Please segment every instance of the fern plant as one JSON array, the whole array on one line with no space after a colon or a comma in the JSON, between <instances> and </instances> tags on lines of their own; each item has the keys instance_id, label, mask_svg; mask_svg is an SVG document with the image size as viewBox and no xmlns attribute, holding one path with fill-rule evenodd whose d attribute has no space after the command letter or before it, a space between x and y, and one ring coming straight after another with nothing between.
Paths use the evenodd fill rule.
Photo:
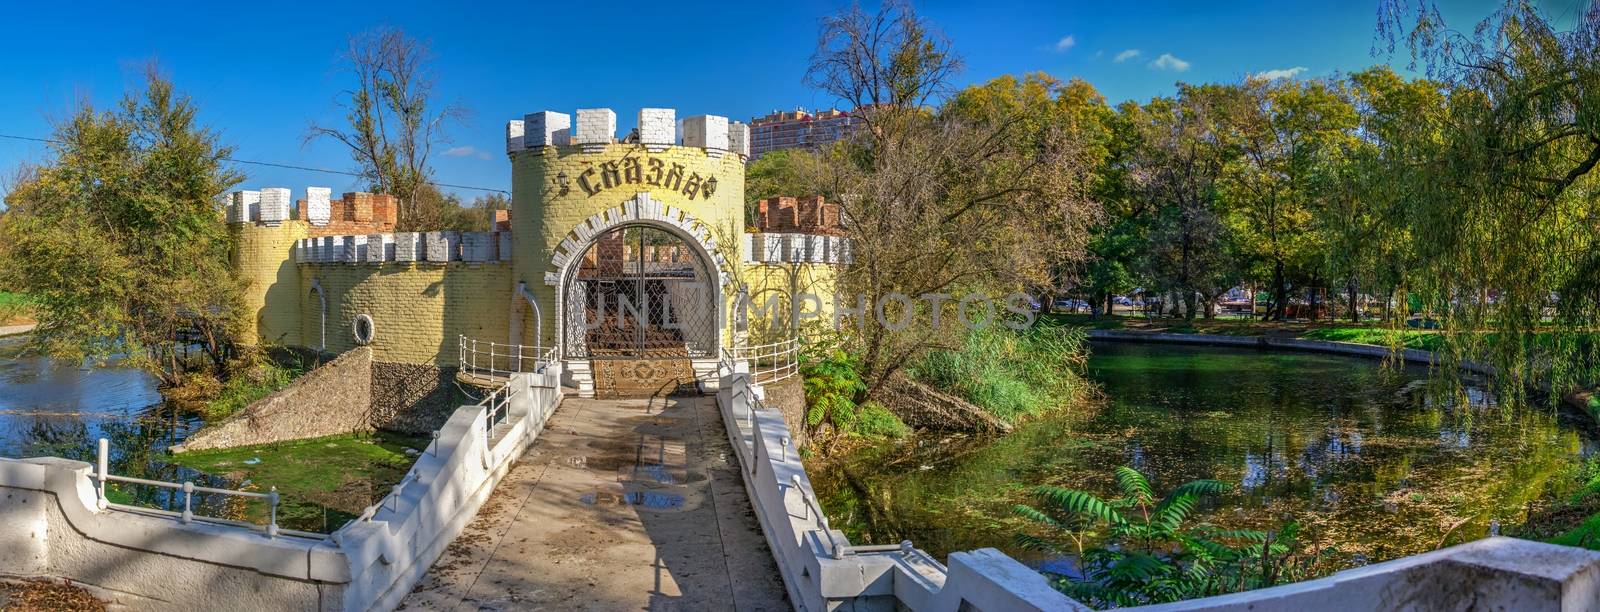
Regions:
<instances>
[{"instance_id":1,"label":"fern plant","mask_svg":"<svg viewBox=\"0 0 1600 612\"><path fill-rule=\"evenodd\" d=\"M1148 479L1135 469L1124 466L1116 469L1116 480L1122 496L1108 501L1085 491L1048 486L1033 489L1039 506L1017 505L1014 511L1053 537L1017 534L1018 547L1077 559L1079 576L1049 573L1055 586L1070 596L1096 607L1118 607L1168 602L1259 587L1294 577L1295 573L1283 569L1291 553L1297 529L1291 522L1277 538L1258 530L1222 530L1207 525L1185 526L1202 500L1230 490L1232 485L1216 480L1196 480L1181 485L1158 499Z\"/></svg>"}]
</instances>

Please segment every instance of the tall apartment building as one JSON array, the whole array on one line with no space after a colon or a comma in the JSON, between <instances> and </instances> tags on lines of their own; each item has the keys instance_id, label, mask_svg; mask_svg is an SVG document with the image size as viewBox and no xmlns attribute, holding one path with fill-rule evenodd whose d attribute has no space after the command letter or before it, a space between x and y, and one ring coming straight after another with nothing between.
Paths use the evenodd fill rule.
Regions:
<instances>
[{"instance_id":1,"label":"tall apartment building","mask_svg":"<svg viewBox=\"0 0 1600 612\"><path fill-rule=\"evenodd\" d=\"M751 158L754 159L769 151L797 148L819 148L824 147L844 137L858 122L849 112L835 109L812 113L802 109L791 111L776 111L764 117L751 119Z\"/></svg>"}]
</instances>

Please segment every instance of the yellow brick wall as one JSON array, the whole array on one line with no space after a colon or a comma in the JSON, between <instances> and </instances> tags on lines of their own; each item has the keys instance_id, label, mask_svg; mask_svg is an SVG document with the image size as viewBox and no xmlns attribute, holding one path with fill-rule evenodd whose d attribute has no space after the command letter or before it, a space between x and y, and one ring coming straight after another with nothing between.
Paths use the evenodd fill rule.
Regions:
<instances>
[{"instance_id":1,"label":"yellow brick wall","mask_svg":"<svg viewBox=\"0 0 1600 612\"><path fill-rule=\"evenodd\" d=\"M458 335L502 343L507 341L513 287L510 262L492 263L453 263L301 264L301 294L304 298L300 303L301 335L306 346L317 347L321 317L317 298L310 290L316 280L327 294L327 351L340 352L356 347L351 323L358 314L368 314L374 321L373 352L374 361L454 366L458 362Z\"/></svg>"},{"instance_id":2,"label":"yellow brick wall","mask_svg":"<svg viewBox=\"0 0 1600 612\"><path fill-rule=\"evenodd\" d=\"M608 208L622 209L623 203L641 192L648 192L653 199L682 210L712 228L712 234L727 234L731 245L719 246L730 263L743 261L741 234L744 228L744 160L731 152L712 158L703 148L671 147L659 152L648 152L643 145L612 144L595 153L584 153L581 146L552 146L513 154L513 222L515 265L514 281L525 281L540 303L543 315L544 346L551 346L558 338L555 288L545 284L545 272L550 269L550 258L563 239L579 224ZM670 168L672 163L683 164L685 178L691 173L716 177L717 187L712 197L697 196L691 199L681 192L644 184L621 184L589 197L576 181L585 170L627 157L659 159ZM534 325L530 314L524 314L524 343L533 344ZM561 195L558 177L564 174L568 182L567 194Z\"/></svg>"},{"instance_id":3,"label":"yellow brick wall","mask_svg":"<svg viewBox=\"0 0 1600 612\"><path fill-rule=\"evenodd\" d=\"M746 263L742 273L742 280L749 288L751 299L757 308L748 311L750 336L749 343L756 344L777 340L772 336L772 312L763 313L758 309L766 308L769 296L778 295L787 309L794 294L813 294L819 297L820 305L806 300L800 304L802 317L814 313L817 317L800 320L802 330L812 325L823 325L831 330L838 268L835 264L810 263L761 264ZM856 305L853 298L839 294L838 302L853 309ZM765 320L756 320L765 313ZM779 315L786 319L790 314Z\"/></svg>"},{"instance_id":4,"label":"yellow brick wall","mask_svg":"<svg viewBox=\"0 0 1600 612\"><path fill-rule=\"evenodd\" d=\"M300 333L301 327L298 293L300 289L299 271L293 260L293 248L296 240L307 237L307 223L299 221L288 221L277 227L270 227L253 223L231 224L230 229L236 238L232 261L235 270L246 282L243 298L247 314L242 336L247 343L301 345Z\"/></svg>"}]
</instances>

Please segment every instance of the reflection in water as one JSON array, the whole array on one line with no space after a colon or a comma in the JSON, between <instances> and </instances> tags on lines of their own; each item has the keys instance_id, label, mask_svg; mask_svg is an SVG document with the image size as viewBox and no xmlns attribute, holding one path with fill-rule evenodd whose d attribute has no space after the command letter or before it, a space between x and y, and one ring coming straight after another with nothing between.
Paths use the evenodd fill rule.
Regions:
<instances>
[{"instance_id":1,"label":"reflection in water","mask_svg":"<svg viewBox=\"0 0 1600 612\"><path fill-rule=\"evenodd\" d=\"M172 482L193 481L196 485L224 488L260 489L246 483L168 463L165 449L183 440L202 424L198 418L163 401L154 379L138 369L111 367L77 367L25 352L25 338L0 338L0 456L13 458L55 456L93 462L97 438L108 438L111 448L110 464L111 474ZM266 515L266 503L218 495L195 494L195 514L262 521ZM107 494L113 502L174 510L182 509L182 494L168 489L139 485L114 484ZM339 527L343 520L327 524L323 507L285 497L280 524L287 528L318 531Z\"/></svg>"},{"instance_id":2,"label":"reflection in water","mask_svg":"<svg viewBox=\"0 0 1600 612\"><path fill-rule=\"evenodd\" d=\"M1011 515L1011 505L1030 501L1027 488L1044 483L1114 495L1113 467L1127 464L1149 475L1161 491L1195 478L1216 478L1239 484L1235 491L1203 509L1202 519L1223 526L1271 529L1291 520L1302 524L1303 540L1325 551L1324 570L1420 552L1483 536L1492 518L1511 525L1523 520L1530 501L1564 493L1576 480L1565 476L1593 444L1567 416L1536 408L1496 406L1490 394L1474 388L1463 398L1432 398L1423 393L1424 368L1385 368L1376 361L1325 355L1163 345L1094 344L1088 374L1103 387L1107 400L1090 414L1061 414L1036 420L1001 438L929 437L871 447L810 471L831 518L857 542L892 543L908 538L941 557L951 551L992 546L1026 557L1010 543L1023 524Z\"/></svg>"}]
</instances>

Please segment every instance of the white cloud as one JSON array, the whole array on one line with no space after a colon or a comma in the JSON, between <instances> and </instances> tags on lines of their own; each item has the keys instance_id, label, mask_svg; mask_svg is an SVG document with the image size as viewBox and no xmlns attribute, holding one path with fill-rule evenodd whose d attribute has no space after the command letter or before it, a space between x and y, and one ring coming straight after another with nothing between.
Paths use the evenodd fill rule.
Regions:
<instances>
[{"instance_id":1,"label":"white cloud","mask_svg":"<svg viewBox=\"0 0 1600 612\"><path fill-rule=\"evenodd\" d=\"M1258 73L1252 76L1260 79L1271 80L1289 78L1293 78L1299 74L1306 71L1307 68L1298 66L1291 68L1270 70Z\"/></svg>"},{"instance_id":2,"label":"white cloud","mask_svg":"<svg viewBox=\"0 0 1600 612\"><path fill-rule=\"evenodd\" d=\"M1127 49L1117 54L1114 58L1114 62L1121 63L1131 59L1136 58L1141 55L1141 51L1138 49Z\"/></svg>"},{"instance_id":3,"label":"white cloud","mask_svg":"<svg viewBox=\"0 0 1600 612\"><path fill-rule=\"evenodd\" d=\"M475 157L478 159L485 160L492 159L488 152L478 150L472 146L460 146L458 147L453 147L443 151L443 155L449 157Z\"/></svg>"},{"instance_id":4,"label":"white cloud","mask_svg":"<svg viewBox=\"0 0 1600 612\"><path fill-rule=\"evenodd\" d=\"M1058 53L1064 53L1076 44L1075 36L1069 35L1058 40L1053 46L1054 51Z\"/></svg>"},{"instance_id":5,"label":"white cloud","mask_svg":"<svg viewBox=\"0 0 1600 612\"><path fill-rule=\"evenodd\" d=\"M1191 67L1189 62L1178 58L1168 53L1163 53L1154 61L1149 64L1149 67L1160 70L1169 70L1177 72L1182 72L1186 71Z\"/></svg>"}]
</instances>

